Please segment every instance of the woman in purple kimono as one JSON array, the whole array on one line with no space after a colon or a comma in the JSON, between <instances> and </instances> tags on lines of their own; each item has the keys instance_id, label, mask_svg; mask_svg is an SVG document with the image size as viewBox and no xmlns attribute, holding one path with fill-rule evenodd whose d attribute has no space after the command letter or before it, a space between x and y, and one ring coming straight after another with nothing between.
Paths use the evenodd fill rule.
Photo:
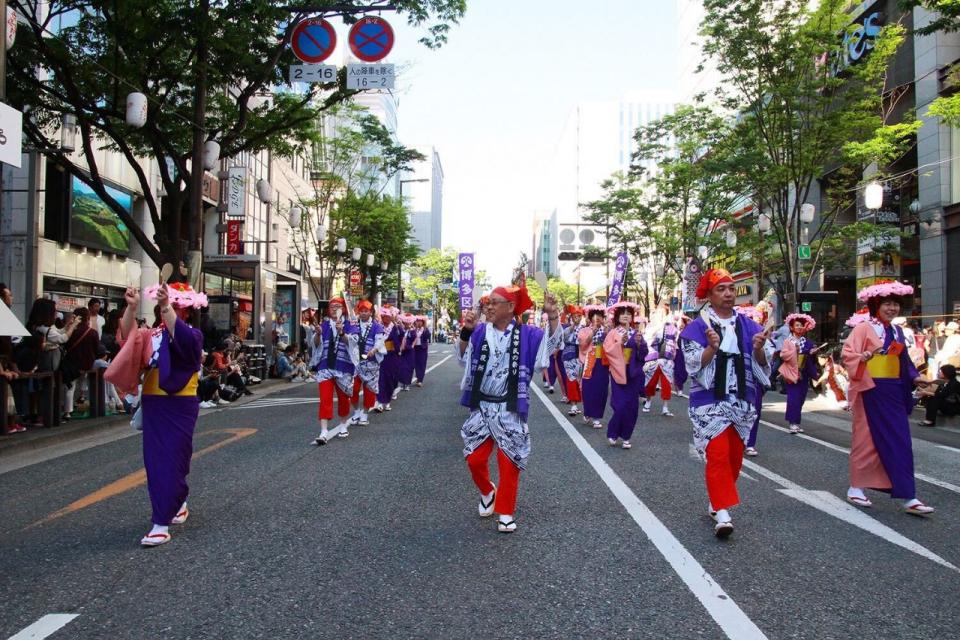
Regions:
<instances>
[{"instance_id":1,"label":"woman in purple kimono","mask_svg":"<svg viewBox=\"0 0 960 640\"><path fill-rule=\"evenodd\" d=\"M416 336L413 343L414 357L414 370L418 387L422 387L425 376L429 350L429 346L431 341L431 332L426 326L426 317L422 316L417 316L415 322L415 328Z\"/></svg>"},{"instance_id":2,"label":"woman in purple kimono","mask_svg":"<svg viewBox=\"0 0 960 640\"><path fill-rule=\"evenodd\" d=\"M610 365L610 374L612 379L610 404L613 414L608 424L607 435L609 446L616 446L620 439L622 449L631 449L630 439L635 428L640 408L639 396L644 386L643 365L648 349L641 332L633 327L634 313L639 310L637 304L621 301L609 308L616 326L608 332L604 340L603 348Z\"/></svg>"},{"instance_id":3,"label":"woman in purple kimono","mask_svg":"<svg viewBox=\"0 0 960 640\"><path fill-rule=\"evenodd\" d=\"M606 408L609 390L609 364L603 349L603 343L608 329L604 326L606 311L605 305L587 305L584 309L588 319L588 325L580 330L578 336L580 351L580 358L583 363L583 371L581 381L581 391L584 422L592 422L592 428L599 429L603 427L601 422Z\"/></svg>"},{"instance_id":4,"label":"woman in purple kimono","mask_svg":"<svg viewBox=\"0 0 960 640\"><path fill-rule=\"evenodd\" d=\"M381 321L384 328L386 353L380 365L379 386L377 397L378 402L373 410L380 412L391 410L391 403L399 382L399 376L400 360L399 351L403 337L403 332L395 321L398 311L395 307L384 305L380 312Z\"/></svg>"},{"instance_id":5,"label":"woman in purple kimono","mask_svg":"<svg viewBox=\"0 0 960 640\"><path fill-rule=\"evenodd\" d=\"M144 461L151 504L153 529L140 540L143 547L154 547L170 541L169 526L182 524L188 517L187 499L189 488L186 481L193 451L193 435L198 415L199 401L197 391L202 352L202 334L196 327L199 323L199 309L207 305L207 297L182 283L147 288L145 297L156 299L162 324L154 329L136 329L136 317L141 297L136 289L128 288L125 294L127 306L121 321L120 332L126 354L118 355L111 367L145 368L143 377L141 407Z\"/></svg>"},{"instance_id":6,"label":"woman in purple kimono","mask_svg":"<svg viewBox=\"0 0 960 640\"><path fill-rule=\"evenodd\" d=\"M413 326L415 318L412 314L406 313L400 316L400 320L403 326L403 333L399 352L400 358L398 377L401 391L407 391L411 388L415 365L415 356L413 347L416 337L416 331Z\"/></svg>"},{"instance_id":7,"label":"woman in purple kimono","mask_svg":"<svg viewBox=\"0 0 960 640\"><path fill-rule=\"evenodd\" d=\"M816 326L815 320L807 314L794 313L787 316L785 323L791 330L780 351L781 363L778 371L786 382L787 398L785 418L789 425L790 434L804 433L800 424L803 407L811 381L818 378L817 364L815 356L818 349L813 341L804 336Z\"/></svg>"}]
</instances>

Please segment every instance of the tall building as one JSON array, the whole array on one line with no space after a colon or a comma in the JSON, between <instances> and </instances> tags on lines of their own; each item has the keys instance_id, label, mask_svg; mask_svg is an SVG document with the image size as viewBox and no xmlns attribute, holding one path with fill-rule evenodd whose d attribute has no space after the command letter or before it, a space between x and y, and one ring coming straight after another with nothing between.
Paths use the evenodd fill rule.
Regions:
<instances>
[{"instance_id":1,"label":"tall building","mask_svg":"<svg viewBox=\"0 0 960 640\"><path fill-rule=\"evenodd\" d=\"M532 242L530 258L528 265L528 275L532 276L539 271L551 276L559 275L558 260L558 232L557 209L550 211L538 211L534 213L532 232Z\"/></svg>"},{"instance_id":2,"label":"tall building","mask_svg":"<svg viewBox=\"0 0 960 640\"><path fill-rule=\"evenodd\" d=\"M426 156L426 160L415 164L412 172L403 174L402 180L404 201L410 205L410 219L413 230L414 241L420 248L421 252L442 248L443 190L444 174L439 154L433 146L417 147L419 152Z\"/></svg>"},{"instance_id":3,"label":"tall building","mask_svg":"<svg viewBox=\"0 0 960 640\"><path fill-rule=\"evenodd\" d=\"M707 102L711 102L713 92L720 83L721 76L713 60L705 59L702 50L704 39L699 33L700 26L705 14L702 0L676 0L678 51L678 77L677 98L681 104L692 104L699 95L703 95Z\"/></svg>"}]
</instances>

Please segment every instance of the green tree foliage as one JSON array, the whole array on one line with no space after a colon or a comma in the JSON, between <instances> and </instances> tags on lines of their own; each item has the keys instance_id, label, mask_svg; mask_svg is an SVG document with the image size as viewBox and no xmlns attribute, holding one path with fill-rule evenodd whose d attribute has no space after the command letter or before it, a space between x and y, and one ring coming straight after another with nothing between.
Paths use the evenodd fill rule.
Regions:
<instances>
[{"instance_id":1,"label":"green tree foliage","mask_svg":"<svg viewBox=\"0 0 960 640\"><path fill-rule=\"evenodd\" d=\"M296 62L287 44L294 24L308 15L306 7L331 7L322 14L355 20L363 13L392 6L412 24L425 29L424 44L439 47L465 10L465 0L243 0L200 0L196 3L177 0L8 0L8 5L30 20L20 30L8 61L8 91L11 104L30 113L23 123L27 140L63 168L88 184L115 212L154 262L176 261L181 255L181 239L197 242L196 234L187 234L197 86L204 86L207 105L202 138L221 142L221 158L268 149L283 154L297 153L318 139L317 115L349 98L342 72L336 83L314 84L301 94L285 88L289 66ZM118 151L138 180L155 233L151 238L106 191L97 152L101 147ZM65 112L77 117L80 158L60 151L55 139L57 125ZM125 125L125 99L134 90L148 95L148 122L137 130ZM150 178L150 159L157 163L166 196L161 200Z\"/></svg>"},{"instance_id":2,"label":"green tree foliage","mask_svg":"<svg viewBox=\"0 0 960 640\"><path fill-rule=\"evenodd\" d=\"M447 249L431 249L414 260L410 268L410 282L405 288L405 300L415 303L418 308L432 311L438 322L445 325L456 319L459 313L459 291L453 286L458 254L457 250ZM490 289L489 279L483 269L474 273L476 298Z\"/></svg>"}]
</instances>

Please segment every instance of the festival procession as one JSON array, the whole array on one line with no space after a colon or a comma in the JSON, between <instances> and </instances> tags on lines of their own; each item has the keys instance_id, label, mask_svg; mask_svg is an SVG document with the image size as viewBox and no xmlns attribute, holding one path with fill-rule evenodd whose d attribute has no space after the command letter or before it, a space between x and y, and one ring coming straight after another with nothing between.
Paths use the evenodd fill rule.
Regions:
<instances>
[{"instance_id":1,"label":"festival procession","mask_svg":"<svg viewBox=\"0 0 960 640\"><path fill-rule=\"evenodd\" d=\"M676 638L683 639L960 638L960 136L960 9L940 0L603 0L599 2L436 0L113 2L0 0L7 27L0 53L0 592L0 640L255 638Z\"/></svg>"}]
</instances>

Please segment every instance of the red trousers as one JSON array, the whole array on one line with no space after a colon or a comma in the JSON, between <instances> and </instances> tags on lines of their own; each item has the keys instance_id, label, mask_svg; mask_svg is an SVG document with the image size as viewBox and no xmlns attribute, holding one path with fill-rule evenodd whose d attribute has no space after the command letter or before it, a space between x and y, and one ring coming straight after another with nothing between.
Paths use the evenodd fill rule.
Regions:
<instances>
[{"instance_id":1,"label":"red trousers","mask_svg":"<svg viewBox=\"0 0 960 640\"><path fill-rule=\"evenodd\" d=\"M320 400L318 412L318 416L320 420L330 420L333 416L333 400L334 390L336 390L338 411L338 415L343 418L349 415L350 411L350 396L344 393L332 378L319 383L319 394Z\"/></svg>"},{"instance_id":2,"label":"red trousers","mask_svg":"<svg viewBox=\"0 0 960 640\"><path fill-rule=\"evenodd\" d=\"M710 502L714 510L726 509L739 503L739 498L736 486L743 460L744 445L735 428L731 425L709 443L706 449L705 481Z\"/></svg>"},{"instance_id":3,"label":"red trousers","mask_svg":"<svg viewBox=\"0 0 960 640\"><path fill-rule=\"evenodd\" d=\"M575 380L567 380L567 397L571 403L577 403L582 401L582 397L579 383Z\"/></svg>"},{"instance_id":4,"label":"red trousers","mask_svg":"<svg viewBox=\"0 0 960 640\"><path fill-rule=\"evenodd\" d=\"M651 379L647 384L645 390L645 397L652 398L655 392L658 381L661 389L661 399L664 401L668 401L671 399L672 391L670 383L668 379L659 367L658 367Z\"/></svg>"},{"instance_id":5,"label":"red trousers","mask_svg":"<svg viewBox=\"0 0 960 640\"><path fill-rule=\"evenodd\" d=\"M481 494L487 494L496 487L496 494L494 508L495 512L502 515L511 515L515 513L520 470L498 447L497 452L497 458L499 478L499 486L495 486L490 479L488 460L495 446L492 438L488 438L473 452L465 458L474 482Z\"/></svg>"},{"instance_id":6,"label":"red trousers","mask_svg":"<svg viewBox=\"0 0 960 640\"><path fill-rule=\"evenodd\" d=\"M359 403L361 387L363 390L363 404L364 410L370 410L375 405L377 394L373 392L370 388L363 384L359 376L354 378L353 396L352 394L351 402L355 405Z\"/></svg>"}]
</instances>

